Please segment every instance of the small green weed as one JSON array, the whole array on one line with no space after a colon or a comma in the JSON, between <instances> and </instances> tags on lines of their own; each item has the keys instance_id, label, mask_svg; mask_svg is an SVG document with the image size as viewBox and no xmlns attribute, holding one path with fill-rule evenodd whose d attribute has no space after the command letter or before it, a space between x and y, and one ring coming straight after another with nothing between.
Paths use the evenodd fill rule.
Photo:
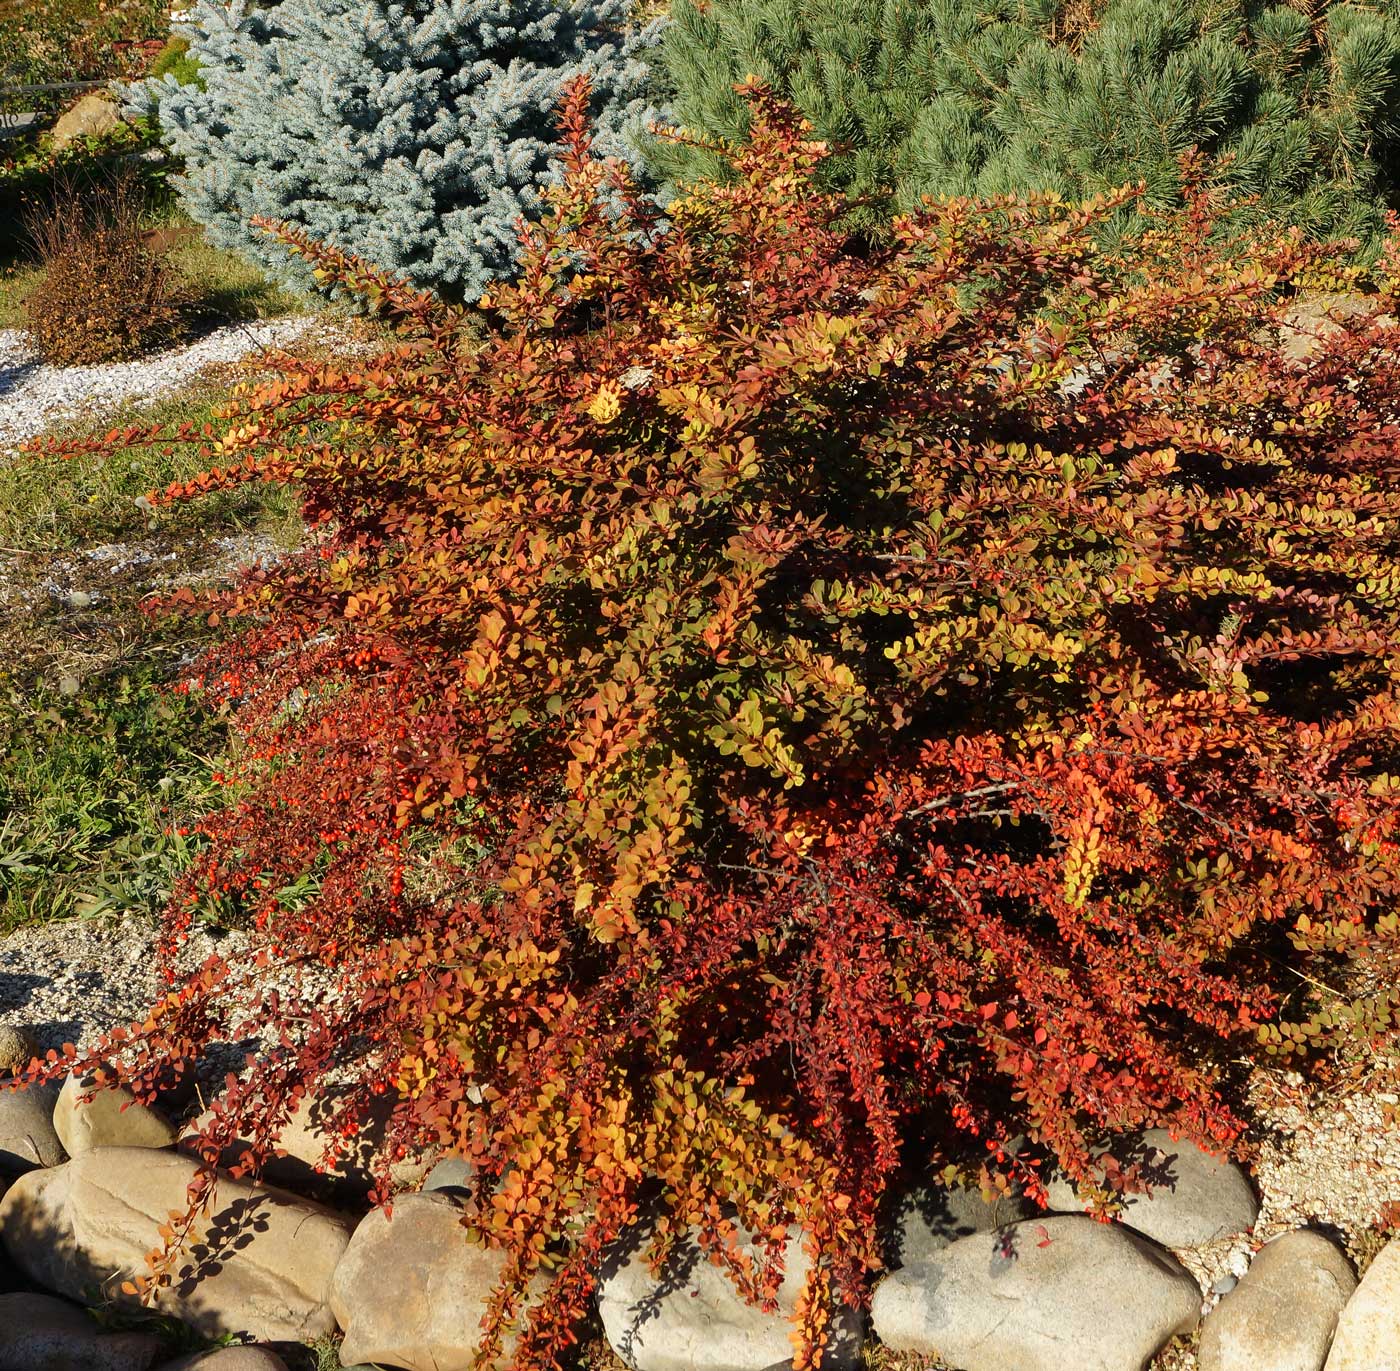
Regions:
<instances>
[{"instance_id":1,"label":"small green weed","mask_svg":"<svg viewBox=\"0 0 1400 1371\"><path fill-rule=\"evenodd\" d=\"M199 61L190 55L190 45L186 38L171 36L151 66L148 76L157 79L170 75L181 85L196 85L203 90L204 84Z\"/></svg>"},{"instance_id":2,"label":"small green weed","mask_svg":"<svg viewBox=\"0 0 1400 1371\"><path fill-rule=\"evenodd\" d=\"M316 1342L296 1350L287 1350L282 1353L291 1371L342 1371L338 1341L324 1336ZM356 1366L346 1367L343 1371L381 1371L377 1364L361 1364Z\"/></svg>"},{"instance_id":3,"label":"small green weed","mask_svg":"<svg viewBox=\"0 0 1400 1371\"><path fill-rule=\"evenodd\" d=\"M234 1345L234 1338L228 1334L211 1340L196 1332L177 1318L154 1310L114 1304L100 1305L95 1299L90 1306L89 1312L98 1325L105 1330L116 1332L138 1331L158 1336L166 1343L169 1354L176 1356L214 1350Z\"/></svg>"}]
</instances>

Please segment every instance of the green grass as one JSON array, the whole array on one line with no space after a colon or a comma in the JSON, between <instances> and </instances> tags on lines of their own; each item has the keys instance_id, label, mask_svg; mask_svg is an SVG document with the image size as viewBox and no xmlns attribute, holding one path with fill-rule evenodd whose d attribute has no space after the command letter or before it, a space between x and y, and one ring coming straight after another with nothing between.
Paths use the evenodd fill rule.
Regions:
<instances>
[{"instance_id":1,"label":"green grass","mask_svg":"<svg viewBox=\"0 0 1400 1371\"><path fill-rule=\"evenodd\" d=\"M11 261L0 264L0 329L19 328L24 326L23 301L37 283L41 272L28 263Z\"/></svg>"},{"instance_id":2,"label":"green grass","mask_svg":"<svg viewBox=\"0 0 1400 1371\"><path fill-rule=\"evenodd\" d=\"M172 250L171 260L193 289L196 314L201 318L222 321L242 321L309 312L325 307L320 300L282 288L255 266L231 252L211 246L198 236Z\"/></svg>"},{"instance_id":3,"label":"green grass","mask_svg":"<svg viewBox=\"0 0 1400 1371\"><path fill-rule=\"evenodd\" d=\"M150 536L173 546L216 527L229 534L264 532L283 541L295 539L298 525L294 501L285 493L258 484L152 513L139 502L151 492L193 477L212 463L194 443L127 448L109 456L87 455L72 458L26 455L8 462L0 458L0 554L53 554L94 545ZM189 424L203 426L226 396L223 387L210 381L145 406L128 406L103 416L102 432L119 427ZM84 426L72 421L48 429L45 438L83 436ZM181 549L197 557L199 549Z\"/></svg>"},{"instance_id":4,"label":"green grass","mask_svg":"<svg viewBox=\"0 0 1400 1371\"><path fill-rule=\"evenodd\" d=\"M0 458L0 933L24 923L76 914L157 913L191 853L172 831L215 801L211 772L227 741L226 722L169 689L179 667L212 641L213 632L198 618L156 620L141 608L150 593L228 576L252 550L295 546L302 533L296 499L286 491L254 484L173 507L152 509L143 498L212 465L196 444L130 448L105 456ZM319 302L285 292L245 260L206 244L183 216L167 205L148 216L150 227L180 235L170 250L172 262L191 284L191 325L196 328L323 308ZM207 379L172 397L99 416L101 427L205 425L227 392L221 379ZM0 328L23 326L24 300L41 275L35 263L13 258L0 265ZM44 436L83 437L82 426L70 420Z\"/></svg>"},{"instance_id":5,"label":"green grass","mask_svg":"<svg viewBox=\"0 0 1400 1371\"><path fill-rule=\"evenodd\" d=\"M170 827L190 822L212 798L211 760L224 743L223 723L197 703L171 694L167 688L172 662L168 644L147 640L138 653L115 662L83 682L67 676L57 691L45 685L0 684L0 845L0 933L25 924L73 915L136 914L154 917L168 899L191 854L190 840L176 835Z\"/></svg>"},{"instance_id":6,"label":"green grass","mask_svg":"<svg viewBox=\"0 0 1400 1371\"><path fill-rule=\"evenodd\" d=\"M199 701L170 691L180 666L212 641L213 631L199 618L154 618L141 608L147 595L182 579L203 583L231 572L252 537L262 546L293 546L301 534L294 498L280 489L255 485L169 510L148 511L136 502L150 491L195 474L208 464L193 444L68 459L28 456L0 463L0 743L0 933L26 923L73 915L157 914L191 855L188 841L172 833L215 801L212 769L228 742L225 721ZM204 422L223 393L207 386L142 410L124 411L113 422Z\"/></svg>"}]
</instances>

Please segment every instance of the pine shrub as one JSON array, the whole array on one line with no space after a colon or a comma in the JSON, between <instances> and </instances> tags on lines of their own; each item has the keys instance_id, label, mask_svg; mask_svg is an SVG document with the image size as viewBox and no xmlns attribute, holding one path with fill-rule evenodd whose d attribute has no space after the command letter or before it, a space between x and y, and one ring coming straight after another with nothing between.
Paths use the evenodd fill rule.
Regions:
<instances>
[{"instance_id":1,"label":"pine shrub","mask_svg":"<svg viewBox=\"0 0 1400 1371\"><path fill-rule=\"evenodd\" d=\"M155 59L148 74L151 80L164 82L165 76L170 76L177 86L202 85L201 69L198 60L190 55L190 45L188 39L180 36L171 36Z\"/></svg>"},{"instance_id":2,"label":"pine shrub","mask_svg":"<svg viewBox=\"0 0 1400 1371\"><path fill-rule=\"evenodd\" d=\"M659 1192L657 1255L687 1226L754 1300L774 1294L784 1242L800 1229L814 1258L794 1335L819 1344L835 1298L859 1299L877 1261L874 1216L901 1157L1039 1195L1052 1158L1081 1178L1104 1131L1159 1123L1216 1148L1238 1137L1219 1064L1292 1022L1297 989L1334 957L1382 967L1396 944L1400 797L1400 366L1400 242L1380 258L1370 307L1319 323L1309 349L1296 348L1296 291L1361 284L1295 235L1236 237L1217 250L1210 197L1193 189L1183 210L1142 209L1150 228L1130 255L1105 255L1095 235L1127 195L1073 210L1053 198L943 203L900 223L889 245L855 249L802 126L760 92L732 177L676 199L658 237L646 201L590 153L583 89L571 96L564 180L528 241L519 277L486 300L499 331L482 344L463 313L287 228L282 241L400 323L400 344L351 363L286 359L205 435L215 467L168 500L257 480L297 485L314 532L305 550L219 594L179 598L231 632L189 684L232 712L239 740L225 807L202 823L203 856L168 918L171 955L201 898L240 910L253 943L172 981L149 1020L98 1049L144 1098L170 1063L196 1061L211 1042L265 1041L208 1122L206 1157L247 1138L254 1167L298 1099L330 1076L343 1084L332 1140L389 1095L396 1148L452 1147L478 1168L464 1218L504 1260L482 1357L512 1319L527 1325L513 1364L534 1368L566 1345L608 1247ZM1395 1008L1385 993L1366 1005L1333 1004L1327 1034L1386 1032ZM735 1253L733 1219L762 1240L762 1261ZM121 433L122 444L198 435Z\"/></svg>"},{"instance_id":3,"label":"pine shrub","mask_svg":"<svg viewBox=\"0 0 1400 1371\"><path fill-rule=\"evenodd\" d=\"M183 32L202 81L181 85L176 72L135 89L135 109L158 116L164 141L184 161L183 205L216 245L241 251L304 287L312 281L248 226L259 215L282 219L417 285L460 298L473 298L514 263L518 218L535 212L556 165L553 111L565 82L583 73L593 81L604 146L618 156L633 156L629 131L649 118L642 91L658 26L628 28L629 0L385 0L284 0L274 8L250 9L243 0L201 1Z\"/></svg>"},{"instance_id":4,"label":"pine shrub","mask_svg":"<svg viewBox=\"0 0 1400 1371\"><path fill-rule=\"evenodd\" d=\"M30 233L42 267L42 277L25 301L26 331L32 346L45 361L58 366L95 364L134 357L174 338L182 329L187 292L169 263L167 254L151 244L142 227L142 192L133 176L121 174L80 187L74 180L58 188L48 208L33 221Z\"/></svg>"},{"instance_id":5,"label":"pine shrub","mask_svg":"<svg viewBox=\"0 0 1400 1371\"><path fill-rule=\"evenodd\" d=\"M659 64L674 87L674 119L700 135L742 138L748 113L733 87L752 72L795 103L834 150L823 179L851 199L851 225L880 233L891 214L917 208L920 198L1052 191L1071 199L1143 180L1151 204L1180 200L1179 156L1194 145L1209 154L1221 193L1259 197L1250 212L1298 225L1312 237L1348 236L1373 251L1384 233L1384 211L1397 204L1396 168L1400 154L1400 5L1335 3L1258 5L1241 0L884 0L867 6L820 0L677 0ZM682 181L718 172L716 153L702 147L660 144L653 152L659 170ZM1124 215L1111 227L1121 233L1142 225L1140 216Z\"/></svg>"}]
</instances>

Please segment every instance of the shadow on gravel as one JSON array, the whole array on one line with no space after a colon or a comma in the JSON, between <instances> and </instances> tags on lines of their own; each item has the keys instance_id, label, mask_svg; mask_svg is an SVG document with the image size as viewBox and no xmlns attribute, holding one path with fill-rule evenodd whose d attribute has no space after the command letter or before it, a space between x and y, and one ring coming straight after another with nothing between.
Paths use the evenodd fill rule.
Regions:
<instances>
[{"instance_id":1,"label":"shadow on gravel","mask_svg":"<svg viewBox=\"0 0 1400 1371\"><path fill-rule=\"evenodd\" d=\"M23 1007L29 1000L34 990L49 983L50 978L21 972L16 972L0 968L0 1012Z\"/></svg>"},{"instance_id":2,"label":"shadow on gravel","mask_svg":"<svg viewBox=\"0 0 1400 1371\"><path fill-rule=\"evenodd\" d=\"M52 984L52 978L9 970L0 965L0 1013L23 1009L31 1000L35 992ZM26 1030L38 1041L46 1046L78 1041L84 1030L83 1022L74 1018L59 1019L33 1019L25 1021ZM100 985L100 977L93 973L92 985Z\"/></svg>"},{"instance_id":3,"label":"shadow on gravel","mask_svg":"<svg viewBox=\"0 0 1400 1371\"><path fill-rule=\"evenodd\" d=\"M36 361L29 361L6 367L0 367L0 400L16 389L38 371L40 364Z\"/></svg>"},{"instance_id":4,"label":"shadow on gravel","mask_svg":"<svg viewBox=\"0 0 1400 1371\"><path fill-rule=\"evenodd\" d=\"M32 976L27 972L6 971L0 965L0 1015L12 1010L22 1010L36 992L53 983L52 976ZM77 1042L83 1035L83 1020L74 1018L25 1018L25 1029L44 1045L56 1045L61 1042Z\"/></svg>"}]
</instances>

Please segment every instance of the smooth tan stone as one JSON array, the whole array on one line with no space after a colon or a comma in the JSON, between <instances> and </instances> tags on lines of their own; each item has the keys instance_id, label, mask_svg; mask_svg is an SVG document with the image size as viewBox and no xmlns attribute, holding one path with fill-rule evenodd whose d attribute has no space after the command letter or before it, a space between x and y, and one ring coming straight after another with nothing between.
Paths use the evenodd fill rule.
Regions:
<instances>
[{"instance_id":1,"label":"smooth tan stone","mask_svg":"<svg viewBox=\"0 0 1400 1371\"><path fill-rule=\"evenodd\" d=\"M269 1341L309 1341L336 1331L328 1300L334 1270L349 1241L353 1221L318 1204L263 1186L254 1187L222 1178L211 1218L204 1220L193 1243L182 1255L160 1306L208 1337L234 1333ZM0 1203L0 1242L17 1267L38 1285L77 1299L95 1291L122 1302L121 1283L147 1271L144 1255L162 1244L158 1230L172 1211L183 1212L197 1165L176 1153L142 1148L96 1148L57 1168L29 1173L14 1184Z\"/></svg>"},{"instance_id":2,"label":"smooth tan stone","mask_svg":"<svg viewBox=\"0 0 1400 1371\"><path fill-rule=\"evenodd\" d=\"M500 1275L504 1254L469 1242L461 1221L461 1208L448 1193L432 1192L396 1198L390 1214L379 1208L363 1218L333 1277L330 1306L345 1334L340 1356L345 1364L382 1363L414 1371L472 1371L486 1303Z\"/></svg>"},{"instance_id":3,"label":"smooth tan stone","mask_svg":"<svg viewBox=\"0 0 1400 1371\"><path fill-rule=\"evenodd\" d=\"M123 1086L113 1085L97 1089L71 1074L64 1083L55 1104L53 1122L55 1131L70 1157L75 1157L96 1147L123 1147L164 1148L174 1146L178 1130L167 1117L157 1110L136 1102L131 1092Z\"/></svg>"},{"instance_id":4,"label":"smooth tan stone","mask_svg":"<svg viewBox=\"0 0 1400 1371\"><path fill-rule=\"evenodd\" d=\"M1338 1316L1358 1284L1345 1256L1321 1234L1300 1230L1285 1234L1265 1245L1255 1256L1246 1274L1203 1322L1198 1357L1200 1371L1319 1371L1324 1365Z\"/></svg>"},{"instance_id":5,"label":"smooth tan stone","mask_svg":"<svg viewBox=\"0 0 1400 1371\"><path fill-rule=\"evenodd\" d=\"M361 1205L374 1183L374 1171L384 1147L386 1126L394 1103L386 1098L366 1120L334 1168L328 1172L319 1169L331 1137L330 1127L337 1105L335 1094L302 1098L278 1138L277 1147L285 1155L269 1158L262 1171L265 1182L333 1203ZM431 1165L410 1159L390 1165L390 1177L395 1186L409 1188L421 1181ZM190 1122L180 1134L177 1146L189 1155L196 1155L195 1137L200 1128L206 1126L210 1116L207 1111ZM247 1144L239 1141L226 1150L217 1164L225 1168L235 1165Z\"/></svg>"},{"instance_id":6,"label":"smooth tan stone","mask_svg":"<svg viewBox=\"0 0 1400 1371\"><path fill-rule=\"evenodd\" d=\"M233 1347L197 1354L164 1364L156 1371L287 1371L285 1362L274 1352L267 1348L255 1347Z\"/></svg>"},{"instance_id":7,"label":"smooth tan stone","mask_svg":"<svg viewBox=\"0 0 1400 1371\"><path fill-rule=\"evenodd\" d=\"M1308 293L1298 298L1286 312L1284 325L1280 332L1280 352L1287 358L1297 361L1306 360L1319 351L1327 337L1373 307L1373 299L1357 294L1318 291ZM1376 321L1381 328L1396 327L1394 316L1382 314Z\"/></svg>"},{"instance_id":8,"label":"smooth tan stone","mask_svg":"<svg viewBox=\"0 0 1400 1371\"><path fill-rule=\"evenodd\" d=\"M1326 1371L1400 1371L1400 1239L1393 1239L1374 1259L1339 1317L1331 1350L1325 1365Z\"/></svg>"},{"instance_id":9,"label":"smooth tan stone","mask_svg":"<svg viewBox=\"0 0 1400 1371\"><path fill-rule=\"evenodd\" d=\"M83 136L97 136L113 131L120 124L120 107L113 97L105 92L97 91L83 96L55 122L51 137L53 150L60 151Z\"/></svg>"}]
</instances>

